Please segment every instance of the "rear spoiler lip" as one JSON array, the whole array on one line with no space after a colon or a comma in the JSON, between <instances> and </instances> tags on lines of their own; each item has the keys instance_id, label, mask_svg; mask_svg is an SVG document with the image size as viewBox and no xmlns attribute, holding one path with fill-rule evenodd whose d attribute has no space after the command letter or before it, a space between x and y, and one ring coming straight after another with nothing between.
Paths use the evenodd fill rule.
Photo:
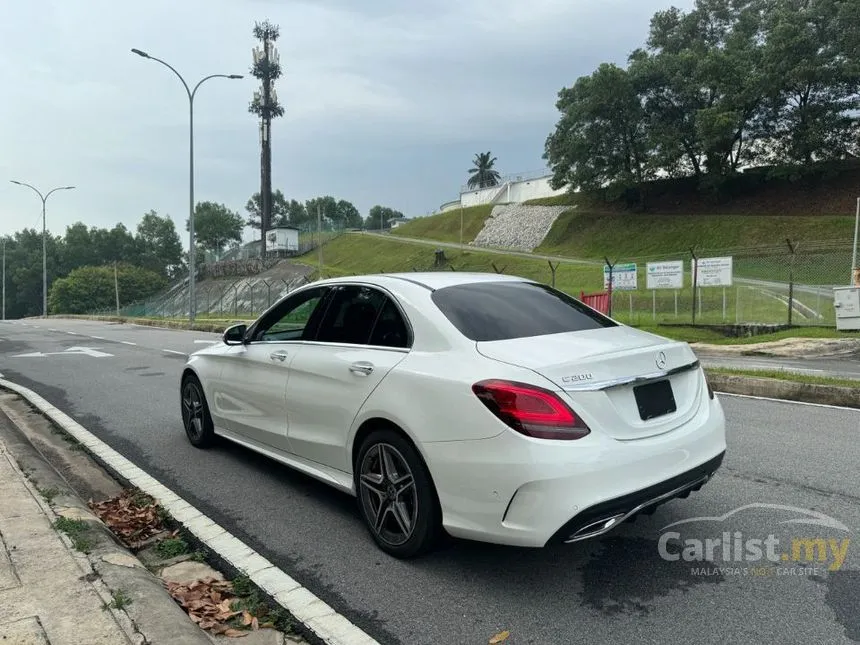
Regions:
<instances>
[{"instance_id":1,"label":"rear spoiler lip","mask_svg":"<svg viewBox=\"0 0 860 645\"><path fill-rule=\"evenodd\" d=\"M634 384L642 384L666 378L681 373L689 371L696 370L700 367L700 362L698 359L681 366L667 370L661 370L643 375L624 377L593 382L586 382L563 386L562 390L566 392L585 392L600 391L616 387Z\"/></svg>"}]
</instances>

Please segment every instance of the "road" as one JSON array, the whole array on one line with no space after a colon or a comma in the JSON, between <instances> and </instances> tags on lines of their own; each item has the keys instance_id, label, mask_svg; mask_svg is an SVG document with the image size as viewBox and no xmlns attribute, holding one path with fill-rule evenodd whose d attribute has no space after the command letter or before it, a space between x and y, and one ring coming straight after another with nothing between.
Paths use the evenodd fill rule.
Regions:
<instances>
[{"instance_id":1,"label":"road","mask_svg":"<svg viewBox=\"0 0 860 645\"><path fill-rule=\"evenodd\" d=\"M216 339L214 335L84 321L30 320L0 324L0 371L9 379L32 388L278 565L382 643L427 644L483 644L500 629L511 630L507 645L570 643L847 643L860 641L860 546L851 544L841 571L801 571L801 575L740 575L733 569L693 573L690 566L750 566L723 561L719 549L712 554L713 564L666 560L658 555L659 530L674 521L701 516L720 516L748 504L765 503L812 509L836 519L855 533L860 524L860 488L857 477L860 460L860 412L722 396L728 420L729 450L722 470L700 493L670 503L604 537L568 546L529 550L459 542L417 561L402 562L384 556L372 543L360 521L352 499L241 448L226 446L198 452L186 442L180 422L177 381L186 354ZM775 509L751 508L717 524L696 523L701 539L732 531L763 539L769 535L811 537L831 528L781 523L790 518Z\"/></svg>"},{"instance_id":2,"label":"road","mask_svg":"<svg viewBox=\"0 0 860 645\"><path fill-rule=\"evenodd\" d=\"M697 350L697 354L705 367L720 367L749 370L783 370L813 376L852 379L860 379L860 359L853 357L788 358L767 356L730 356L723 354L710 354Z\"/></svg>"}]
</instances>

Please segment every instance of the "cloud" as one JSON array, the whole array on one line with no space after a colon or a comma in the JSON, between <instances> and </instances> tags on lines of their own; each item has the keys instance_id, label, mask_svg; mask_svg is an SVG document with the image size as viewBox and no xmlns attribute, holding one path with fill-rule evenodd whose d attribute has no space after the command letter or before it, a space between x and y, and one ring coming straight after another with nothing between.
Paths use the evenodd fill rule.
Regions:
<instances>
[{"instance_id":1,"label":"cloud","mask_svg":"<svg viewBox=\"0 0 860 645\"><path fill-rule=\"evenodd\" d=\"M40 206L33 195L4 181L13 177L45 188L74 183L79 189L50 198L48 226L57 233L76 220L103 227L121 221L131 228L147 209L171 214L183 232L188 200L188 101L180 82L167 68L129 53L134 46L170 62L192 83L210 73L245 74L244 80L213 79L200 88L195 100L196 197L223 202L238 211L259 187L258 125L247 108L257 81L250 77L253 23L266 18L280 26L279 52L284 73L276 88L287 113L273 124L273 185L299 200L326 193L351 200L365 213L375 203L387 204L412 215L426 213L455 196L475 151L492 149L504 174L542 168L543 143L558 118L554 105L558 90L606 59L622 63L630 50L643 43L651 13L664 7L664 0L526 0L425 0L419 4L395 0L320 0L285 3L273 0L151 0L145 4L99 0L44 0L7 7L0 29L0 77L5 99L0 105L0 187L0 233L35 224Z\"/></svg>"}]
</instances>

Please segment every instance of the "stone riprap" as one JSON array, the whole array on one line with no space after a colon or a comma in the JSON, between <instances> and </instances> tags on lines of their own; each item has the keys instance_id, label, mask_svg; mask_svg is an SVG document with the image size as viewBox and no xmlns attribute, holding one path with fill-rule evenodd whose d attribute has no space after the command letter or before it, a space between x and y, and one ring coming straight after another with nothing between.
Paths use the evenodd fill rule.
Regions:
<instances>
[{"instance_id":1,"label":"stone riprap","mask_svg":"<svg viewBox=\"0 0 860 645\"><path fill-rule=\"evenodd\" d=\"M571 209L571 206L546 206L515 204L495 206L480 232L470 244L475 246L512 249L530 252L540 245L561 213Z\"/></svg>"}]
</instances>

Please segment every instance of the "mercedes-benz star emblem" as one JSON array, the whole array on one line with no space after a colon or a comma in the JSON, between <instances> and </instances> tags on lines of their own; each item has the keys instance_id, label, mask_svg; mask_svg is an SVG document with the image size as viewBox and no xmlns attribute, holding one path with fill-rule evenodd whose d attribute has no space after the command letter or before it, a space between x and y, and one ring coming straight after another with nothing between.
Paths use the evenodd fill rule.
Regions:
<instances>
[{"instance_id":1,"label":"mercedes-benz star emblem","mask_svg":"<svg viewBox=\"0 0 860 645\"><path fill-rule=\"evenodd\" d=\"M667 363L667 358L664 352L662 351L657 354L656 363L657 367L662 370L666 367Z\"/></svg>"}]
</instances>

